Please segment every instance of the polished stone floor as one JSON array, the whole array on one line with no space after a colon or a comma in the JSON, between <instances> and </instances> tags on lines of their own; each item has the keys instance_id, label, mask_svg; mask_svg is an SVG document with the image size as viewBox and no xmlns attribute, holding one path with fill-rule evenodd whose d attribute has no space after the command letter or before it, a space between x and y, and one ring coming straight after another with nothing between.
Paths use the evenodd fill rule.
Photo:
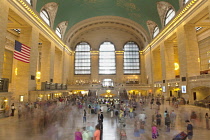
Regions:
<instances>
[{"instance_id":1,"label":"polished stone floor","mask_svg":"<svg viewBox=\"0 0 210 140\"><path fill-rule=\"evenodd\" d=\"M30 118L26 119L18 119L17 114L13 117L1 118L0 121L0 140L74 140L74 133L77 127L80 128L88 124L82 122L82 116L83 110L72 107L72 109L68 114L67 112L68 119L62 127L58 124L55 123L49 127L45 130L41 131L37 128L38 124L37 125L36 119L31 120ZM184 120L189 119L191 111L195 111L200 119L199 123L195 124L193 140L210 140L209 135L210 137L210 130L205 129L205 119L204 117L207 112L210 114L209 110L205 108L202 108L189 105L183 105L178 108L174 108L175 107L169 106L167 102L165 105L161 105L160 110L162 117L166 107L170 111L174 109L177 115L176 124L174 128L172 128L170 132L165 132L163 118L162 123L161 130L159 130L159 135L158 140L172 140L173 136L177 134L182 131L186 131L186 124ZM140 138L135 138L133 134L134 130L134 119L127 118L126 122L126 126L125 128L127 136L127 140L152 140L151 135L151 116L156 111L148 106L144 106L147 117L146 121L145 132ZM104 112L104 119L103 140L120 140L119 135L119 129L116 122L115 118L111 118L109 113ZM97 125L97 115L93 114L88 114L87 118L87 122L91 122ZM141 108L138 108L136 112L139 114Z\"/></svg>"}]
</instances>

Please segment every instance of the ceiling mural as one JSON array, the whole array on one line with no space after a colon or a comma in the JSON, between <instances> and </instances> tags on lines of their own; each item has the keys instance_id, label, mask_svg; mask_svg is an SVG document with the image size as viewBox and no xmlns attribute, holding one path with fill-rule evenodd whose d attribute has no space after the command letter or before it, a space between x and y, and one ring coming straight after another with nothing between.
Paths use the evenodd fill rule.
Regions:
<instances>
[{"instance_id":1,"label":"ceiling mural","mask_svg":"<svg viewBox=\"0 0 210 140\"><path fill-rule=\"evenodd\" d=\"M158 13L157 6L157 2L160 2L160 0L37 0L37 5L36 10L39 12L44 5L50 2L55 2L59 4L58 8L54 23L54 28L53 26L54 30L58 24L64 21L68 21L68 24L67 31L73 26L79 22L93 17L102 16L117 16L129 19L139 24L147 31L148 31L147 25L147 21L149 20L154 21L160 28L161 26L161 22ZM167 2L171 4L175 9L177 12L179 9L179 0L164 0L164 2Z\"/></svg>"}]
</instances>

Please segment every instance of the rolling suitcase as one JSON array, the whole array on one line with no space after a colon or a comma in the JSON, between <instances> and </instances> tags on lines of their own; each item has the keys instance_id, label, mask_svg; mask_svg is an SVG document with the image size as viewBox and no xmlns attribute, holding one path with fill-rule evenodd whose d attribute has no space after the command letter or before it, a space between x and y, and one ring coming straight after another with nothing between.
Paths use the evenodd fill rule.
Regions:
<instances>
[{"instance_id":1,"label":"rolling suitcase","mask_svg":"<svg viewBox=\"0 0 210 140\"><path fill-rule=\"evenodd\" d=\"M181 132L175 136L174 136L173 140L186 140L187 136L187 134L186 133L182 131L183 132Z\"/></svg>"}]
</instances>

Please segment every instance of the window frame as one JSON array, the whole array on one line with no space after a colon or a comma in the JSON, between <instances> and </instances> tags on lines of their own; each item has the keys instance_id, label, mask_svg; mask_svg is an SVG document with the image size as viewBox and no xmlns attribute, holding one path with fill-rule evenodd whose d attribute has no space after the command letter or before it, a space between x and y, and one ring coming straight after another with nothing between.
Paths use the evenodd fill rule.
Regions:
<instances>
[{"instance_id":1,"label":"window frame","mask_svg":"<svg viewBox=\"0 0 210 140\"><path fill-rule=\"evenodd\" d=\"M168 11L167 10L164 20L165 18L164 22L164 26L165 26L175 17L175 13L176 14L174 9L173 8L169 8ZM171 15L174 13L174 14L172 17Z\"/></svg>"},{"instance_id":2,"label":"window frame","mask_svg":"<svg viewBox=\"0 0 210 140\"><path fill-rule=\"evenodd\" d=\"M51 26L51 23L49 13L46 11L48 10L42 9L40 13L40 15L43 20L43 22L44 20L46 24L50 26ZM47 21L46 22L46 20L47 20Z\"/></svg>"},{"instance_id":3,"label":"window frame","mask_svg":"<svg viewBox=\"0 0 210 140\"><path fill-rule=\"evenodd\" d=\"M141 73L140 57L139 50L140 52L140 49L137 43L133 42L134 41L130 41L126 43L125 44L123 48L124 49L123 60L123 71L124 75L140 75ZM128 63L128 62L127 63L126 60L127 58L127 61L129 60L133 60L129 62L130 63L134 65L130 65L130 69L126 69L126 68L125 64ZM129 48L128 48L127 52L126 49L127 45L129 47L128 45L132 45L133 47L133 48L129 50ZM138 63L138 69L135 69L136 65L134 64ZM139 72L133 72L131 71L136 71L135 70ZM136 48L137 48L139 49L135 51ZM139 54L135 56L134 55L134 54ZM127 53L130 55L125 54ZM125 57L128 56L128 58ZM135 44L135 48L134 46Z\"/></svg>"},{"instance_id":4,"label":"window frame","mask_svg":"<svg viewBox=\"0 0 210 140\"><path fill-rule=\"evenodd\" d=\"M81 42L77 44L75 48L74 63L74 75L91 75L91 54L90 49L91 51L91 48L89 44L90 43L85 42ZM77 60L80 61L85 60L87 61L87 57L83 57L83 59L81 58L80 60L75 58L77 57L77 52L80 52L80 55L78 56L81 56L82 52L84 54L87 53L88 55L89 59L89 66L84 66L85 63L86 63L88 62L77 63L77 64L81 64L81 66L77 66L81 68L79 70L78 68L76 72L76 69L77 65L76 67L76 62ZM80 45L82 45L86 46L86 48L81 51L77 51L77 47ZM85 73L87 71L82 71L83 70L89 70L88 73ZM89 50L84 50L88 48L87 47L87 45ZM88 67L89 67L89 69L84 69ZM75 73L77 72L81 72L81 73ZM86 52L88 52L90 53L88 53ZM83 54L82 57L83 56L84 56ZM83 74L82 72L83 72L84 72Z\"/></svg>"},{"instance_id":5,"label":"window frame","mask_svg":"<svg viewBox=\"0 0 210 140\"><path fill-rule=\"evenodd\" d=\"M56 27L56 28L55 32L58 37L62 38L62 32L60 28L61 27Z\"/></svg>"},{"instance_id":6,"label":"window frame","mask_svg":"<svg viewBox=\"0 0 210 140\"><path fill-rule=\"evenodd\" d=\"M106 42L101 43L99 47L99 62L98 60L99 64L99 68L98 66L99 71L99 75L116 75L116 55L115 50L116 52L115 46L112 42L108 41L104 41ZM106 43L111 43L109 44L113 46L112 47L111 49L107 51L105 51L101 50L102 46L102 45L106 45ZM107 66L105 66L100 64L106 63L108 62L100 62L104 59L105 59L109 60L108 59L111 61L107 64L110 64L110 66L105 65ZM102 72L104 70L107 69L105 70L109 69L110 71L110 73L106 73ZM107 55L107 53L113 54L112 53L115 55ZM102 67L107 67L103 69L101 69L99 69ZM114 66L111 65L113 62ZM103 53L105 54L106 52L106 55L103 55ZM112 48L113 50L112 52L111 50ZM103 70L101 71L99 70ZM105 56L107 57L104 57Z\"/></svg>"},{"instance_id":7,"label":"window frame","mask_svg":"<svg viewBox=\"0 0 210 140\"><path fill-rule=\"evenodd\" d=\"M159 34L160 30L158 26L156 25L153 30L153 38L154 38Z\"/></svg>"}]
</instances>

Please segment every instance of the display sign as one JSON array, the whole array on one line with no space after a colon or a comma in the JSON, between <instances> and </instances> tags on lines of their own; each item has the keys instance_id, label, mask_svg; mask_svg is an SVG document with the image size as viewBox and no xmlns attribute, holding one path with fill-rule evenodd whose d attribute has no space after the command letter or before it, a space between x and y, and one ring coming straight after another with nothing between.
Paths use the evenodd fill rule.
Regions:
<instances>
[{"instance_id":1,"label":"display sign","mask_svg":"<svg viewBox=\"0 0 210 140\"><path fill-rule=\"evenodd\" d=\"M166 90L165 86L162 86L162 92L166 92Z\"/></svg>"},{"instance_id":2,"label":"display sign","mask_svg":"<svg viewBox=\"0 0 210 140\"><path fill-rule=\"evenodd\" d=\"M182 87L181 85L182 93L186 93L187 92L186 89L186 85L183 85Z\"/></svg>"}]
</instances>

